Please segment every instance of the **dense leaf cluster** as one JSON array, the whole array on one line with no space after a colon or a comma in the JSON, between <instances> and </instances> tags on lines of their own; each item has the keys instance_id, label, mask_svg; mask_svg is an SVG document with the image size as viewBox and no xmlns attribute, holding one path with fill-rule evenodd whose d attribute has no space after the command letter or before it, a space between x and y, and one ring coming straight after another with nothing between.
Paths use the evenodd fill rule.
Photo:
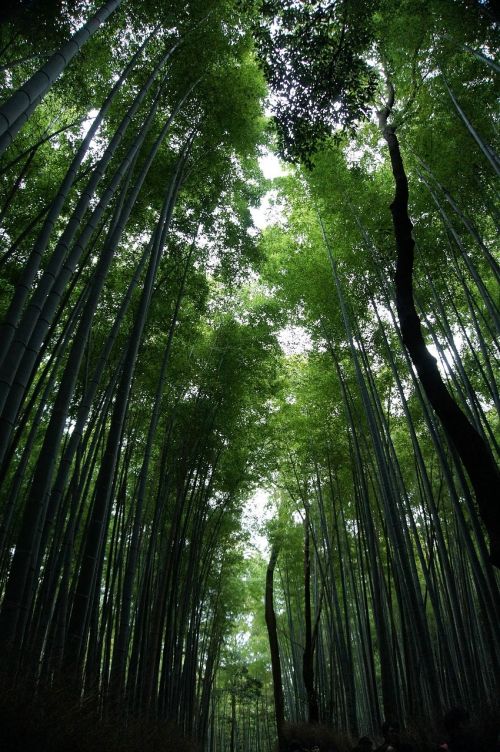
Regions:
<instances>
[{"instance_id":1,"label":"dense leaf cluster","mask_svg":"<svg viewBox=\"0 0 500 752\"><path fill-rule=\"evenodd\" d=\"M271 90L271 105L277 127L281 155L288 160L306 162L324 139L335 129L349 128L365 116L374 91L375 77L366 60L366 54L373 43L372 15L375 8L373 2L351 2L347 0L314 0L310 2L298 2L294 0L267 0L261 4L255 33L259 58Z\"/></svg>"}]
</instances>

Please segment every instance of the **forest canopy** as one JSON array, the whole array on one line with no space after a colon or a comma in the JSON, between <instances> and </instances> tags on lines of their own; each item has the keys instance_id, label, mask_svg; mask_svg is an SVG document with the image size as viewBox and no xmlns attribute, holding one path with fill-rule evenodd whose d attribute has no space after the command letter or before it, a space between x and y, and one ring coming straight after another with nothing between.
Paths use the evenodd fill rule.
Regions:
<instances>
[{"instance_id":1,"label":"forest canopy","mask_svg":"<svg viewBox=\"0 0 500 752\"><path fill-rule=\"evenodd\" d=\"M302 723L305 748L345 750L360 735L379 738L384 718L406 724L418 749L430 749L446 709L464 705L484 730L497 710L500 685L500 503L498 409L499 266L498 261L498 20L495 4L478 0L196 0L165 2L158 0L35 0L14 3L0 13L0 724L7 749L75 749L77 732L85 749L204 749L208 752L284 752ZM19 713L27 699L39 712L25 725Z\"/></svg>"}]
</instances>

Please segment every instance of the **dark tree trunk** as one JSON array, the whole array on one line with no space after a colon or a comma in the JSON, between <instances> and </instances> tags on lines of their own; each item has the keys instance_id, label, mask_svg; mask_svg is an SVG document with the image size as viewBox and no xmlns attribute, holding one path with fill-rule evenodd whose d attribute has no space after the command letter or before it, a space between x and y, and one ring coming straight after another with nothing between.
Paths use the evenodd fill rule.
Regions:
<instances>
[{"instance_id":1,"label":"dark tree trunk","mask_svg":"<svg viewBox=\"0 0 500 752\"><path fill-rule=\"evenodd\" d=\"M403 340L415 367L427 397L454 446L467 472L474 490L481 517L487 531L490 543L490 562L500 568L500 475L489 447L469 421L446 388L438 369L436 359L429 353L424 340L420 319L415 308L412 279L414 255L414 241L412 235L412 225L408 212L408 182L394 126L388 125L387 120L392 108L394 96L391 86L390 103L379 114L379 125L388 146L396 190L391 207L397 251L397 259L395 280L397 309Z\"/></svg>"},{"instance_id":2,"label":"dark tree trunk","mask_svg":"<svg viewBox=\"0 0 500 752\"><path fill-rule=\"evenodd\" d=\"M274 581L274 571L279 551L275 545L272 550L271 555L266 574L265 605L265 617L268 634L270 648L271 658L276 724L278 739L279 752L284 752L285 748L285 743L283 735L284 715L284 700L281 667L277 629L276 617L273 604Z\"/></svg>"},{"instance_id":3,"label":"dark tree trunk","mask_svg":"<svg viewBox=\"0 0 500 752\"><path fill-rule=\"evenodd\" d=\"M314 684L314 646L311 611L311 594L310 549L309 516L307 506L304 521L304 597L305 619L305 646L303 656L303 678L307 696L309 723L319 723L319 709Z\"/></svg>"}]
</instances>

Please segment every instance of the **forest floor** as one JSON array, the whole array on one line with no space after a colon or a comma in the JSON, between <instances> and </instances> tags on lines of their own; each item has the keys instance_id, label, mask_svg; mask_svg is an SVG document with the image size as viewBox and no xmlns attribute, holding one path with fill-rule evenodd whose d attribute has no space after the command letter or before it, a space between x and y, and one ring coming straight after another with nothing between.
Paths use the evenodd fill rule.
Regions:
<instances>
[{"instance_id":1,"label":"forest floor","mask_svg":"<svg viewBox=\"0 0 500 752\"><path fill-rule=\"evenodd\" d=\"M118 710L115 717L110 716L104 719L99 714L95 697L90 697L78 702L64 689L40 692L35 698L31 688L0 690L0 752L159 752L201 752L198 745L183 736L173 724L164 722L155 722L148 719L131 719L125 724Z\"/></svg>"}]
</instances>

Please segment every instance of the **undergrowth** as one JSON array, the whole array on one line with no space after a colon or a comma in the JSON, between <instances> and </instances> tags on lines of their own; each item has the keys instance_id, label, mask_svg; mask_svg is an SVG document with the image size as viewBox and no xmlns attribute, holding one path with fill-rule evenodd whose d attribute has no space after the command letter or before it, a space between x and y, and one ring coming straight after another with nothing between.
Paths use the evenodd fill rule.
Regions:
<instances>
[{"instance_id":1,"label":"undergrowth","mask_svg":"<svg viewBox=\"0 0 500 752\"><path fill-rule=\"evenodd\" d=\"M192 740L187 739L174 724L146 719L130 719L125 723L118 710L115 717L101 717L98 711L96 698L91 696L84 700L76 700L64 689L53 689L40 691L35 694L32 689L24 688L0 689L0 751L5 752L84 752L172 752L200 752L199 746Z\"/></svg>"}]
</instances>

